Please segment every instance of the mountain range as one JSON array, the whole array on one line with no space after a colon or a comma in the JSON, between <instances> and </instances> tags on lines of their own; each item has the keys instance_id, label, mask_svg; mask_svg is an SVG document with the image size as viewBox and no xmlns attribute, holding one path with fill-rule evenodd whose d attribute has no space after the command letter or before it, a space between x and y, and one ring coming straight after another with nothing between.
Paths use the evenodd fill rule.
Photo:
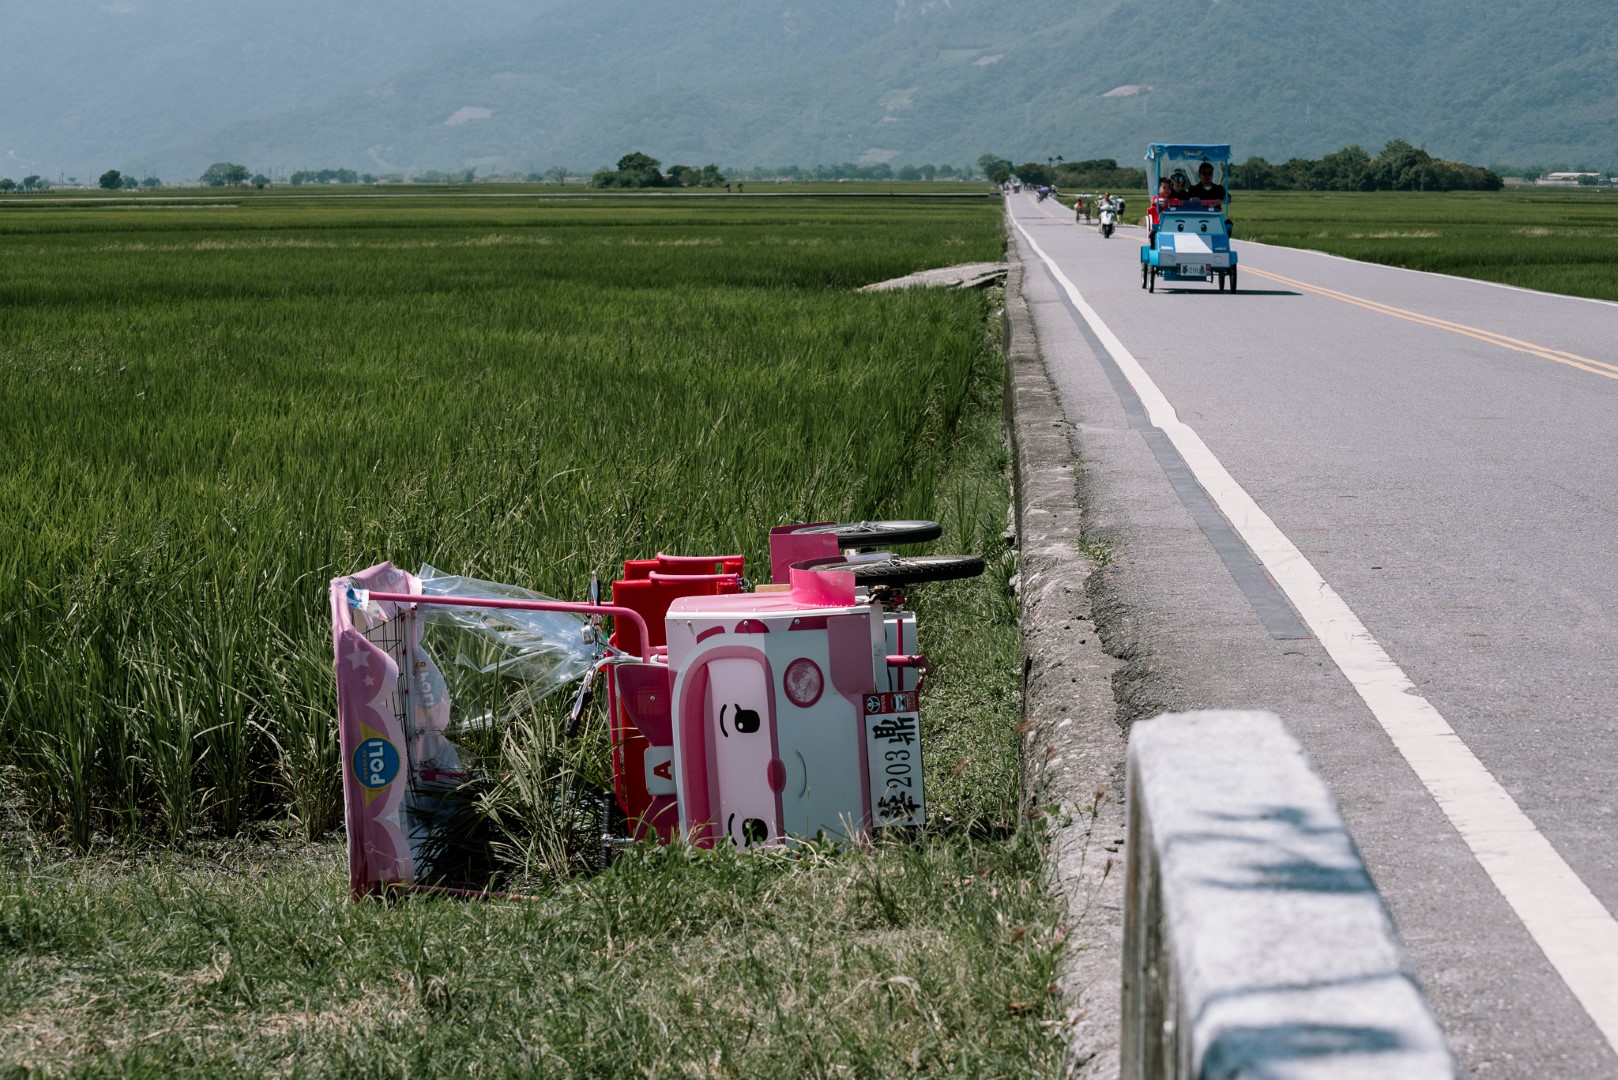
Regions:
<instances>
[{"instance_id":1,"label":"mountain range","mask_svg":"<svg viewBox=\"0 0 1618 1080\"><path fill-rule=\"evenodd\" d=\"M337 166L377 173L477 168L480 174L599 168L633 149L671 163L741 166L871 161L966 164L986 151L1022 162L1053 156L1136 160L1148 141L1229 141L1238 157L1314 157L1354 142L1375 150L1399 137L1442 157L1479 163L1617 164L1618 6L1586 0L1359 0L1351 5L1314 0L818 0L457 0L271 0L227 7L214 0L0 0L0 175L92 176L106 168L173 179L198 176L212 161L233 161L272 175Z\"/></svg>"}]
</instances>

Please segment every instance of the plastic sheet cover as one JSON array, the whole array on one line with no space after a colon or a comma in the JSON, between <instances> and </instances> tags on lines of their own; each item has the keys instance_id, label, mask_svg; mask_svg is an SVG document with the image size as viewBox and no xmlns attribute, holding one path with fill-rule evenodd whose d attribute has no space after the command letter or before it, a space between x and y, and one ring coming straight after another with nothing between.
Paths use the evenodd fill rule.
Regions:
<instances>
[{"instance_id":1,"label":"plastic sheet cover","mask_svg":"<svg viewBox=\"0 0 1618 1080\"><path fill-rule=\"evenodd\" d=\"M492 871L473 802L495 779L486 756L498 746L499 729L533 710L536 703L576 682L597 658L587 619L565 612L486 609L372 600L372 592L505 600L546 600L540 594L515 586L448 574L425 565L418 578L385 563L330 583L351 885L356 896L391 886L460 879L474 885Z\"/></svg>"}]
</instances>

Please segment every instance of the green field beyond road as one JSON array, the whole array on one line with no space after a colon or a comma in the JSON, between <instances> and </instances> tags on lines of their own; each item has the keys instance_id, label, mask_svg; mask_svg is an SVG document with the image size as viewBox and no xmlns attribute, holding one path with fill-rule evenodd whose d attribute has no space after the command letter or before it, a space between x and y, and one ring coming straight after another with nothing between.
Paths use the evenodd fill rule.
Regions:
<instances>
[{"instance_id":1,"label":"green field beyond road","mask_svg":"<svg viewBox=\"0 0 1618 1080\"><path fill-rule=\"evenodd\" d=\"M1230 216L1238 222L1236 238L1317 250L1360 260L1498 282L1555 293L1618 301L1618 190L1507 188L1499 192L1416 193L1235 192Z\"/></svg>"},{"instance_id":2,"label":"green field beyond road","mask_svg":"<svg viewBox=\"0 0 1618 1080\"><path fill-rule=\"evenodd\" d=\"M1233 191L1230 211L1237 239L1311 249L1358 260L1491 281L1549 292L1618 302L1618 190L1509 187L1500 192L1398 193ZM1141 224L1149 204L1144 191L1125 191L1128 224ZM1065 193L1062 200L1071 213L1072 198Z\"/></svg>"},{"instance_id":3,"label":"green field beyond road","mask_svg":"<svg viewBox=\"0 0 1618 1080\"><path fill-rule=\"evenodd\" d=\"M1041 830L1017 809L1018 646L999 421L1002 368L993 292L855 293L855 286L928 267L999 258L1003 241L998 201L920 199L517 199L446 197L402 201L245 198L220 205L31 203L0 208L0 763L0 1068L65 1073L434 1075L469 1072L565 1075L1050 1074L1058 1070L1054 968L1066 935L1040 882ZM789 520L887 517L941 519L940 549L985 553L984 577L916 590L924 645L940 670L923 701L932 830L915 843L769 853L633 851L597 878L529 877L535 903L348 902L343 861L326 580L384 559L510 581L571 599L629 555L739 551L763 566L768 526ZM598 711L580 744L605 772L604 724ZM487 750L519 770L524 748L515 736Z\"/></svg>"}]
</instances>

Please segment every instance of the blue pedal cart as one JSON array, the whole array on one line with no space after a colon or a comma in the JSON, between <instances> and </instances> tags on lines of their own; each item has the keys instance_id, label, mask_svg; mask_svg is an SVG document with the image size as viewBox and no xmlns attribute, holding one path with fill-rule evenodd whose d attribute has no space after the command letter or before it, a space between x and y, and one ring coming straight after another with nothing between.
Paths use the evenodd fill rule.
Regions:
<instances>
[{"instance_id":1,"label":"blue pedal cart","mask_svg":"<svg viewBox=\"0 0 1618 1080\"><path fill-rule=\"evenodd\" d=\"M1237 253L1230 248L1228 173L1230 169L1229 145L1199 144L1151 144L1146 153L1154 223L1148 243L1140 248L1141 287L1153 292L1159 279L1173 283L1197 282L1216 283L1220 291L1237 288Z\"/></svg>"}]
</instances>

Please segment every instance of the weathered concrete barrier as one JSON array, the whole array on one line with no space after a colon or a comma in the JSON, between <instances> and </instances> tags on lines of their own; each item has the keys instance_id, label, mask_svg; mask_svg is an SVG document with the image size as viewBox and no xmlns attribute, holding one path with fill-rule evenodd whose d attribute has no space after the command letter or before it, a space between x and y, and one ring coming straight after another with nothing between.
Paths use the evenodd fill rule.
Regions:
<instances>
[{"instance_id":1,"label":"weathered concrete barrier","mask_svg":"<svg viewBox=\"0 0 1618 1080\"><path fill-rule=\"evenodd\" d=\"M1129 814L1123 977L1122 1075L1127 1080L1259 1078L1263 1080L1454 1077L1456 1068L1440 1029L1413 975L1392 923L1327 788L1277 717L1261 712L1204 712L1166 715L1133 726L1128 754Z\"/></svg>"}]
</instances>

